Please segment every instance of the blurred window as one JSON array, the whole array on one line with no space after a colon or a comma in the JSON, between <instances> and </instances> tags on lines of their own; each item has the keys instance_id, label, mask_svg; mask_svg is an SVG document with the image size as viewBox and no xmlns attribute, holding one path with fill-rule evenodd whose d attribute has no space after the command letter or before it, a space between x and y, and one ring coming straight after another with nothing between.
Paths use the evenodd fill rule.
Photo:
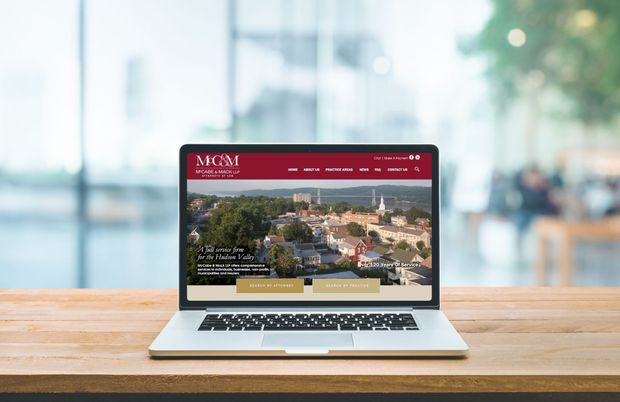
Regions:
<instances>
[{"instance_id":1,"label":"blurred window","mask_svg":"<svg viewBox=\"0 0 620 402\"><path fill-rule=\"evenodd\" d=\"M78 104L77 1L73 0L25 0L21 1L0 1L0 245L0 264L1 286L48 287L70 287L75 285L77 264L76 236L77 230L75 184L75 175L79 168Z\"/></svg>"},{"instance_id":2,"label":"blurred window","mask_svg":"<svg viewBox=\"0 0 620 402\"><path fill-rule=\"evenodd\" d=\"M85 148L88 207L87 277L89 286L98 287L116 286L137 287L174 285L178 274L177 235L177 182L178 148L186 142L217 142L226 139L230 118L227 93L227 2L223 0L205 1L87 0L85 25L86 69Z\"/></svg>"}]
</instances>

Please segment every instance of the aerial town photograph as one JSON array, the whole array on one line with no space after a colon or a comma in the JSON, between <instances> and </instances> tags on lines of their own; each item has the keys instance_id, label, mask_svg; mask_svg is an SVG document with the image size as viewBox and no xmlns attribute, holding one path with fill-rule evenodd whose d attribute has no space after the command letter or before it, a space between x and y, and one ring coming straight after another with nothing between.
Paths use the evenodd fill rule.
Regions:
<instances>
[{"instance_id":1,"label":"aerial town photograph","mask_svg":"<svg viewBox=\"0 0 620 402\"><path fill-rule=\"evenodd\" d=\"M383 180L364 181L359 186L360 181L322 180L317 187L300 187L300 181L277 181L261 180L243 181L247 190L214 189L215 181L197 180L188 182L187 213L187 284L192 285L234 285L237 278L247 277L280 278L303 278L306 285L310 285L313 279L338 279L379 278L381 285L430 285L432 281L432 225L430 180L395 181ZM214 248L245 254L242 264L265 267L258 273L237 272L232 274L205 275L200 262L206 252L213 252Z\"/></svg>"}]
</instances>

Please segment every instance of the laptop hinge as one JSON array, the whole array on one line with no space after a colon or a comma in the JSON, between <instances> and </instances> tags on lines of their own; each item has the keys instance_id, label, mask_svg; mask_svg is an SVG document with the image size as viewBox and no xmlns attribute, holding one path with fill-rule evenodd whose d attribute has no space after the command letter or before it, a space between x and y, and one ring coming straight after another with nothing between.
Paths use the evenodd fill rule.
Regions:
<instances>
[{"instance_id":1,"label":"laptop hinge","mask_svg":"<svg viewBox=\"0 0 620 402\"><path fill-rule=\"evenodd\" d=\"M205 307L204 311L238 310L333 310L364 310L368 311L375 310L413 310L440 309L436 306L416 306L413 305L409 306L220 306L215 306Z\"/></svg>"},{"instance_id":2,"label":"laptop hinge","mask_svg":"<svg viewBox=\"0 0 620 402\"><path fill-rule=\"evenodd\" d=\"M222 310L231 311L236 311L240 310L247 311L297 311L309 311L307 312L322 310L322 311L333 310L344 310L353 312L358 311L362 312L367 311L394 311L413 310L416 308L412 306L212 306L208 307L205 307L204 312L224 311Z\"/></svg>"}]
</instances>

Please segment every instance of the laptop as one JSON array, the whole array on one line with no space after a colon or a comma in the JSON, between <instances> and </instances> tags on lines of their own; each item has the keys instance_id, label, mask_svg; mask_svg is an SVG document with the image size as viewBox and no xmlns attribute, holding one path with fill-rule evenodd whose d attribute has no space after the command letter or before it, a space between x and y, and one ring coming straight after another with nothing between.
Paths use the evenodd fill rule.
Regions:
<instances>
[{"instance_id":1,"label":"laptop","mask_svg":"<svg viewBox=\"0 0 620 402\"><path fill-rule=\"evenodd\" d=\"M149 347L149 355L156 357L206 356L465 356L469 348L440 309L440 275L439 174L438 149L433 145L318 145L294 144L286 145L214 144L210 145L184 145L180 150L179 213L179 309Z\"/></svg>"}]
</instances>

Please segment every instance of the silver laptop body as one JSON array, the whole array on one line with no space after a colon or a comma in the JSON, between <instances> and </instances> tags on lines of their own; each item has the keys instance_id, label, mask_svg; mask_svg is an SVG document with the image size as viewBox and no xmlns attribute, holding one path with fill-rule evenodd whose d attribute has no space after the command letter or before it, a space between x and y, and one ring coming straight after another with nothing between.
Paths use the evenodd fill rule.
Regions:
<instances>
[{"instance_id":1,"label":"silver laptop body","mask_svg":"<svg viewBox=\"0 0 620 402\"><path fill-rule=\"evenodd\" d=\"M148 348L151 357L220 356L465 356L469 350L467 345L439 308L439 169L437 148L432 145L262 145L184 145L180 151L180 254L179 309ZM256 241L234 255L239 263L212 262L228 254L217 254L209 241L220 235L209 226L219 219L228 223L236 205L252 201L252 197L266 205L279 197L299 209L277 216L272 214L257 221ZM416 218L425 197L391 192L408 191L401 183L412 183L410 191L431 196L424 208L431 210L430 218ZM312 238L291 241L291 224L310 227ZM276 179L269 181L258 179L257 163L271 171ZM343 212L338 197L363 206ZM341 227L355 220L366 230L361 237L357 225ZM272 293L260 291L264 287L282 287ZM305 174L326 175L317 182ZM364 289L338 293L340 289L348 287ZM354 179L343 175L343 165ZM253 259L254 264L245 264L245 258ZM321 189L305 192L312 185ZM243 265L243 276L236 270ZM247 268L259 273L248 274ZM291 268L284 272L280 265Z\"/></svg>"}]
</instances>

